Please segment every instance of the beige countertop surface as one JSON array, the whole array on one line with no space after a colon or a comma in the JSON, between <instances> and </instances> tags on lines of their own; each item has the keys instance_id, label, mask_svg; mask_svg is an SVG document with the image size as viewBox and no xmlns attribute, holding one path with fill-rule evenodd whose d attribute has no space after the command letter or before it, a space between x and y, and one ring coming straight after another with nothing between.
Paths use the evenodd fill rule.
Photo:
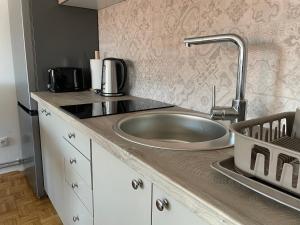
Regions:
<instances>
[{"instance_id":1,"label":"beige countertop surface","mask_svg":"<svg viewBox=\"0 0 300 225\"><path fill-rule=\"evenodd\" d=\"M300 225L300 213L294 210L275 202L256 193L229 179L210 168L210 164L215 161L225 159L233 155L233 149L206 151L196 151L192 152L182 151L174 151L151 148L129 142L121 138L114 133L112 126L121 118L125 117L129 114L123 114L86 119L81 120L69 115L58 107L62 105L80 104L108 100L131 99L136 99L136 97L128 96L113 98L105 98L88 91L85 92L69 93L60 93L40 92L32 93L32 98L45 106L78 129L90 136L92 140L101 145L133 169L142 174L175 199L206 220L208 224L233 224L256 225ZM178 107L164 109L157 109L164 111L169 110L174 111L191 111Z\"/></svg>"}]
</instances>

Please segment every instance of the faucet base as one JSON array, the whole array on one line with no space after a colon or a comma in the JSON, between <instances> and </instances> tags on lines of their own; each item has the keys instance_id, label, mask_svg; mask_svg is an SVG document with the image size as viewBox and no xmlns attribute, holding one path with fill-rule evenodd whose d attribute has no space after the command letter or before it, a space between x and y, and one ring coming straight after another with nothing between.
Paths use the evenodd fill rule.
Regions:
<instances>
[{"instance_id":1,"label":"faucet base","mask_svg":"<svg viewBox=\"0 0 300 225\"><path fill-rule=\"evenodd\" d=\"M237 116L238 121L236 122L243 121L246 119L247 109L247 100L241 100L233 99L232 104L232 108L234 108L238 113L238 118Z\"/></svg>"},{"instance_id":2,"label":"faucet base","mask_svg":"<svg viewBox=\"0 0 300 225\"><path fill-rule=\"evenodd\" d=\"M247 100L238 100L234 99L232 102L232 107L222 107L218 106L212 107L210 114L212 119L217 120L229 120L233 122L235 122L244 121L246 117L247 105Z\"/></svg>"}]
</instances>

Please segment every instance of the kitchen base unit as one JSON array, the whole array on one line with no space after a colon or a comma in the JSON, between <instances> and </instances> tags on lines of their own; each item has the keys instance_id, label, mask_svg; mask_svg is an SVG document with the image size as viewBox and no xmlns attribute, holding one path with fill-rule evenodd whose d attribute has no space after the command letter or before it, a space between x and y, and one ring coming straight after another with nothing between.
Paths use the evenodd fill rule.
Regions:
<instances>
[{"instance_id":1,"label":"kitchen base unit","mask_svg":"<svg viewBox=\"0 0 300 225\"><path fill-rule=\"evenodd\" d=\"M65 225L75 224L86 225L93 225L93 211L91 173L90 150L90 139L64 121L64 120L44 106L39 103L39 111L40 131L43 163L44 181L45 189L53 205L59 216Z\"/></svg>"},{"instance_id":2,"label":"kitchen base unit","mask_svg":"<svg viewBox=\"0 0 300 225\"><path fill-rule=\"evenodd\" d=\"M32 97L38 102L39 107L40 135L41 133L44 180L46 191L59 216L65 225L187 225L268 225L281 224L294 225L299 224L300 216L298 212L268 199L242 186L211 169L211 163L230 157L233 153L233 149L202 151L175 151L144 146L127 141L116 134L112 127L119 121L131 115L141 115L140 112L85 119L79 119L63 111L59 106L68 105L75 105L99 101L141 99L137 97L129 96L117 97L112 99L102 97L92 92L87 91L79 93L55 93L43 92L33 93ZM164 112L177 111L182 114L190 114L190 110L174 107L170 109L158 109Z\"/></svg>"},{"instance_id":3,"label":"kitchen base unit","mask_svg":"<svg viewBox=\"0 0 300 225\"><path fill-rule=\"evenodd\" d=\"M93 168L94 174L93 178L94 186L94 196L95 224L116 225L177 225L189 224L190 225L210 225L197 216L149 181L146 177L136 172L119 159L99 145L93 142L93 152L92 156L93 160Z\"/></svg>"}]
</instances>

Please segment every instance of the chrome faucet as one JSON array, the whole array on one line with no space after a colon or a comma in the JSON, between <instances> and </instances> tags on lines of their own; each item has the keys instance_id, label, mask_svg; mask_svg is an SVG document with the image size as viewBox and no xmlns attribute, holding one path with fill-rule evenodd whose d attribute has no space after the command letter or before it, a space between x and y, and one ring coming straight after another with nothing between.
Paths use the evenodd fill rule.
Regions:
<instances>
[{"instance_id":1,"label":"chrome faucet","mask_svg":"<svg viewBox=\"0 0 300 225\"><path fill-rule=\"evenodd\" d=\"M232 42L238 46L239 53L238 60L237 82L236 85L236 97L232 101L232 107L223 107L215 105L215 100L216 96L215 85L213 88L213 92L211 114L211 119L225 119L223 120L229 119L233 121L241 121L245 120L247 108L247 100L244 99L245 93L246 74L247 60L247 49L245 41L239 36L235 34L223 34L217 35L198 37L190 38L185 38L184 41L187 47L191 47L191 45L197 45L214 43L225 42Z\"/></svg>"}]
</instances>

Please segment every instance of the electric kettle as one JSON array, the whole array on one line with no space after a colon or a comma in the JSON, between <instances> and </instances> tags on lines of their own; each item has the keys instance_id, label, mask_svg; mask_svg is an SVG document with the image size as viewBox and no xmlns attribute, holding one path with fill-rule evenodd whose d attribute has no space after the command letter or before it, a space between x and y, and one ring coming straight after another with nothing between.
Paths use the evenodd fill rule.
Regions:
<instances>
[{"instance_id":1,"label":"electric kettle","mask_svg":"<svg viewBox=\"0 0 300 225\"><path fill-rule=\"evenodd\" d=\"M105 58L104 60L103 58L102 71L101 90L100 94L103 96L111 97L124 95L123 91L127 77L127 67L125 62L123 59L113 58Z\"/></svg>"}]
</instances>

